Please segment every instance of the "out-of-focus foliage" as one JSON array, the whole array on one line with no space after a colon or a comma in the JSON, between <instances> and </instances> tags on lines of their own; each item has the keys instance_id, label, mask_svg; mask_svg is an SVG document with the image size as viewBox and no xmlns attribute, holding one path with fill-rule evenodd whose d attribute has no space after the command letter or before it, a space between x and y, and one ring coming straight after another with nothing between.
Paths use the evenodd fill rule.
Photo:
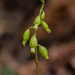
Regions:
<instances>
[{"instance_id":1,"label":"out-of-focus foliage","mask_svg":"<svg viewBox=\"0 0 75 75\"><path fill-rule=\"evenodd\" d=\"M16 72L12 69L8 67L2 66L0 66L0 69L1 75L16 75Z\"/></svg>"}]
</instances>

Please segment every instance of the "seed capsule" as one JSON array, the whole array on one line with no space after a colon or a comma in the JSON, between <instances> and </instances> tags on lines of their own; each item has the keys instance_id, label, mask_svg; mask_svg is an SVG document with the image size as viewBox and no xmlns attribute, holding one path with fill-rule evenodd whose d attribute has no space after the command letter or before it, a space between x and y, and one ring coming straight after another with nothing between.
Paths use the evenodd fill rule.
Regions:
<instances>
[{"instance_id":1,"label":"seed capsule","mask_svg":"<svg viewBox=\"0 0 75 75\"><path fill-rule=\"evenodd\" d=\"M39 45L39 51L42 56L48 60L49 59L48 54L48 53L47 49L43 46Z\"/></svg>"},{"instance_id":2,"label":"seed capsule","mask_svg":"<svg viewBox=\"0 0 75 75\"><path fill-rule=\"evenodd\" d=\"M41 21L40 16L37 16L35 19L34 24L40 25Z\"/></svg>"},{"instance_id":3,"label":"seed capsule","mask_svg":"<svg viewBox=\"0 0 75 75\"><path fill-rule=\"evenodd\" d=\"M44 29L48 29L49 28L47 23L43 21L42 20L42 25Z\"/></svg>"},{"instance_id":4,"label":"seed capsule","mask_svg":"<svg viewBox=\"0 0 75 75\"><path fill-rule=\"evenodd\" d=\"M41 20L44 20L45 18L45 12L43 10L43 13L41 15Z\"/></svg>"},{"instance_id":5,"label":"seed capsule","mask_svg":"<svg viewBox=\"0 0 75 75\"><path fill-rule=\"evenodd\" d=\"M34 53L35 55L35 48L31 48L30 52L32 56Z\"/></svg>"},{"instance_id":6,"label":"seed capsule","mask_svg":"<svg viewBox=\"0 0 75 75\"><path fill-rule=\"evenodd\" d=\"M27 41L26 42L29 40L30 34L30 29L28 29L24 32L23 37L23 41Z\"/></svg>"},{"instance_id":7,"label":"seed capsule","mask_svg":"<svg viewBox=\"0 0 75 75\"><path fill-rule=\"evenodd\" d=\"M29 44L31 48L36 48L37 47L37 43L38 43L37 39L35 35L33 35L30 40Z\"/></svg>"},{"instance_id":8,"label":"seed capsule","mask_svg":"<svg viewBox=\"0 0 75 75\"><path fill-rule=\"evenodd\" d=\"M38 29L38 25L36 23L34 27L32 28L36 30Z\"/></svg>"},{"instance_id":9,"label":"seed capsule","mask_svg":"<svg viewBox=\"0 0 75 75\"><path fill-rule=\"evenodd\" d=\"M43 21L41 22L44 29L49 33L52 31L50 30L47 23Z\"/></svg>"}]
</instances>

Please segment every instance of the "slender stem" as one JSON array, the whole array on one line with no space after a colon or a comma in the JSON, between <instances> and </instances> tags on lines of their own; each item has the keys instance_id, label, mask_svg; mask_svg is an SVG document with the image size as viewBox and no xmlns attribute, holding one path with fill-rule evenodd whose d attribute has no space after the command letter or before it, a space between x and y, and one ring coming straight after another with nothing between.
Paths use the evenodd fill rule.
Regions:
<instances>
[{"instance_id":1,"label":"slender stem","mask_svg":"<svg viewBox=\"0 0 75 75\"><path fill-rule=\"evenodd\" d=\"M38 61L38 57L37 46L35 49L35 56L36 68L36 75L39 75L39 66ZM34 30L34 34L36 37L36 30Z\"/></svg>"},{"instance_id":2,"label":"slender stem","mask_svg":"<svg viewBox=\"0 0 75 75\"><path fill-rule=\"evenodd\" d=\"M38 55L37 48L36 46L35 52L35 56L36 68L36 75L39 75L39 68L38 59ZM43 0L42 4L43 3L40 10L39 15L40 17L43 10L45 2L44 0ZM36 30L34 30L34 35L36 35Z\"/></svg>"},{"instance_id":3,"label":"slender stem","mask_svg":"<svg viewBox=\"0 0 75 75\"><path fill-rule=\"evenodd\" d=\"M42 5L40 10L39 14L40 16L42 12L44 7L45 1L44 1Z\"/></svg>"},{"instance_id":4,"label":"slender stem","mask_svg":"<svg viewBox=\"0 0 75 75\"><path fill-rule=\"evenodd\" d=\"M38 60L38 56L37 47L35 50L35 56L36 68L36 75L39 75L39 69Z\"/></svg>"}]
</instances>

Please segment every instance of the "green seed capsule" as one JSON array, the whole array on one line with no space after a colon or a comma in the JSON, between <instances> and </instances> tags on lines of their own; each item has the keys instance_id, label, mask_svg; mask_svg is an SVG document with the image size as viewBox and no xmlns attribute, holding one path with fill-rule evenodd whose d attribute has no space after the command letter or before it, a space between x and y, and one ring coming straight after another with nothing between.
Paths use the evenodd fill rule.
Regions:
<instances>
[{"instance_id":1,"label":"green seed capsule","mask_svg":"<svg viewBox=\"0 0 75 75\"><path fill-rule=\"evenodd\" d=\"M39 51L42 56L48 60L49 59L48 54L48 53L47 49L43 46L39 45Z\"/></svg>"},{"instance_id":2,"label":"green seed capsule","mask_svg":"<svg viewBox=\"0 0 75 75\"><path fill-rule=\"evenodd\" d=\"M40 25L41 21L40 16L37 16L35 19L34 24Z\"/></svg>"},{"instance_id":3,"label":"green seed capsule","mask_svg":"<svg viewBox=\"0 0 75 75\"><path fill-rule=\"evenodd\" d=\"M30 40L29 44L31 48L36 48L37 47L37 43L38 43L37 39L35 35L33 35Z\"/></svg>"},{"instance_id":4,"label":"green seed capsule","mask_svg":"<svg viewBox=\"0 0 75 75\"><path fill-rule=\"evenodd\" d=\"M22 46L24 47L26 43L26 41L22 41Z\"/></svg>"},{"instance_id":5,"label":"green seed capsule","mask_svg":"<svg viewBox=\"0 0 75 75\"><path fill-rule=\"evenodd\" d=\"M52 31L50 30L47 23L43 21L41 22L44 29L49 33Z\"/></svg>"},{"instance_id":6,"label":"green seed capsule","mask_svg":"<svg viewBox=\"0 0 75 75\"><path fill-rule=\"evenodd\" d=\"M45 30L49 28L47 23L43 21L42 20L42 25Z\"/></svg>"},{"instance_id":7,"label":"green seed capsule","mask_svg":"<svg viewBox=\"0 0 75 75\"><path fill-rule=\"evenodd\" d=\"M23 37L23 41L27 41L26 42L29 40L30 34L30 29L28 29L24 32Z\"/></svg>"},{"instance_id":8,"label":"green seed capsule","mask_svg":"<svg viewBox=\"0 0 75 75\"><path fill-rule=\"evenodd\" d=\"M41 15L41 20L44 20L45 18L45 12L43 10L43 13Z\"/></svg>"},{"instance_id":9,"label":"green seed capsule","mask_svg":"<svg viewBox=\"0 0 75 75\"><path fill-rule=\"evenodd\" d=\"M32 28L36 30L38 29L38 25L36 23L34 27Z\"/></svg>"},{"instance_id":10,"label":"green seed capsule","mask_svg":"<svg viewBox=\"0 0 75 75\"><path fill-rule=\"evenodd\" d=\"M35 48L31 48L30 52L32 55L35 54Z\"/></svg>"}]
</instances>

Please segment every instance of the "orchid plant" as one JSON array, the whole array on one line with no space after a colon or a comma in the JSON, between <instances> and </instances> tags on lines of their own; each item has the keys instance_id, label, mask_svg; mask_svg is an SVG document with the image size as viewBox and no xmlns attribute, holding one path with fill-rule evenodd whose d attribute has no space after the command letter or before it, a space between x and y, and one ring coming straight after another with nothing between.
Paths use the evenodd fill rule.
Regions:
<instances>
[{"instance_id":1,"label":"orchid plant","mask_svg":"<svg viewBox=\"0 0 75 75\"><path fill-rule=\"evenodd\" d=\"M29 43L29 45L31 48L30 53L33 55L35 55L36 69L36 75L39 75L39 71L38 62L38 54L37 47L39 47L39 52L45 59L49 60L48 52L46 48L43 46L39 44L38 45L37 35L37 31L39 27L40 26L41 26L49 33L51 33L51 29L50 31L48 24L44 21L45 17L45 13L43 9L45 4L45 0L41 0L42 3L40 11L38 15L38 17L37 15L34 21L34 26L29 27L23 34L23 39L22 43L23 47L24 47L26 43L29 39L29 37L30 39ZM34 31L34 33L32 37L30 38L30 30L32 28Z\"/></svg>"}]
</instances>

